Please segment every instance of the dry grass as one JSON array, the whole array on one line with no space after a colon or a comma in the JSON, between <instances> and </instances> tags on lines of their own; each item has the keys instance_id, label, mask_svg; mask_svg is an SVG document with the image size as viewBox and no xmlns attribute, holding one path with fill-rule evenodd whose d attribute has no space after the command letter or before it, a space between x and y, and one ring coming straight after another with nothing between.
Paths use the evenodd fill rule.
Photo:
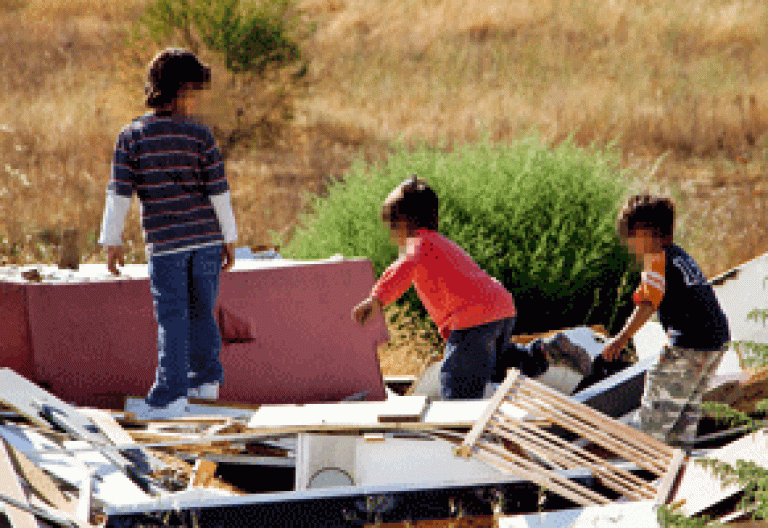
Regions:
<instances>
[{"instance_id":1,"label":"dry grass","mask_svg":"<svg viewBox=\"0 0 768 528\"><path fill-rule=\"evenodd\" d=\"M303 18L317 27L302 45L309 67L307 77L297 82L288 72L273 72L265 79L233 78L214 57L205 56L215 69L206 119L214 128L225 153L242 245L271 244L273 232L288 232L307 199L300 192L321 193L327 179L341 175L354 157L380 158L393 138L449 147L485 136L503 142L534 130L553 143L572 135L579 144L616 142L624 151L624 166L645 186L674 192L680 211L679 236L711 276L768 250L765 179L768 84L768 4L759 0L696 0L688 3L669 0L406 0L396 3L373 0L296 0ZM89 259L103 259L96 244L114 140L122 125L140 113L144 68L155 47L126 44L127 31L149 0L7 0L0 5L0 202L0 261L19 263L50 260L61 227L79 227ZM134 209L126 230L134 261L143 259L138 214ZM399 339L416 347L400 356L388 349L396 373L406 356L421 357L426 342L403 334Z\"/></svg>"},{"instance_id":2,"label":"dry grass","mask_svg":"<svg viewBox=\"0 0 768 528\"><path fill-rule=\"evenodd\" d=\"M306 0L300 5L320 23L311 43L311 90L301 106L311 115L321 115L373 131L385 137L452 145L485 135L502 142L534 129L554 142L572 135L579 144L616 142L626 153L625 164L636 176L669 189L677 188L680 210L686 218L684 240L711 276L768 249L759 233L768 227L763 204L768 190L760 178L767 171L764 157L768 76L764 70L768 49L768 7L765 3L700 0L684 8L677 2L559 0L528 2L449 0L410 0L386 10L376 1Z\"/></svg>"}]
</instances>

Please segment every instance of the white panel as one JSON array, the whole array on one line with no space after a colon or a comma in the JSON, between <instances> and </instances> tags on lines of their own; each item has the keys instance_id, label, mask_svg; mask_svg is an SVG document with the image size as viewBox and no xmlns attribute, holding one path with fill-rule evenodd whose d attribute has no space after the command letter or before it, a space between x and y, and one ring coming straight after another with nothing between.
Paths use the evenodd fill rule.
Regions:
<instances>
[{"instance_id":1,"label":"white panel","mask_svg":"<svg viewBox=\"0 0 768 528\"><path fill-rule=\"evenodd\" d=\"M611 528L659 528L656 509L653 501L639 501L626 503L617 503L604 506L592 506L580 509L564 510L531 515L499 518L498 528Z\"/></svg>"},{"instance_id":2,"label":"white panel","mask_svg":"<svg viewBox=\"0 0 768 528\"><path fill-rule=\"evenodd\" d=\"M458 457L454 454L455 446L451 443L440 439L428 440L393 438L386 438L382 441L368 442L358 437L355 470L356 484L363 486L372 486L402 483L419 484L455 484L464 486L480 483L509 481L510 476L478 459Z\"/></svg>"}]
</instances>

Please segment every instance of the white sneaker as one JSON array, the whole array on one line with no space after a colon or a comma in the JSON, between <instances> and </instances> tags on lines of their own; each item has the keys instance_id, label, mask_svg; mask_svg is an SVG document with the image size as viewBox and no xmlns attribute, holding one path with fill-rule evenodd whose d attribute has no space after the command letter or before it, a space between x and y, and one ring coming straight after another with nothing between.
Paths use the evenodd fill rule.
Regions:
<instances>
[{"instance_id":1,"label":"white sneaker","mask_svg":"<svg viewBox=\"0 0 768 528\"><path fill-rule=\"evenodd\" d=\"M144 399L135 402L133 406L133 411L137 419L142 420L157 420L170 419L184 417L188 411L188 401L186 397L181 397L164 406L160 407L155 407L148 405Z\"/></svg>"},{"instance_id":2,"label":"white sneaker","mask_svg":"<svg viewBox=\"0 0 768 528\"><path fill-rule=\"evenodd\" d=\"M210 382L202 385L196 388L190 388L187 393L189 398L203 399L214 400L218 400L219 392L219 382Z\"/></svg>"}]
</instances>

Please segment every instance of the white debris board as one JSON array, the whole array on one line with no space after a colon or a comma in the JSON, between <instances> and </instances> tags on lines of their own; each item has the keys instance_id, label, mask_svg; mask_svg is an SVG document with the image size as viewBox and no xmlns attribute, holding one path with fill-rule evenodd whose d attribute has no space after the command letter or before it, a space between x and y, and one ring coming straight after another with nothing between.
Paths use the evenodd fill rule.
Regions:
<instances>
[{"instance_id":1,"label":"white debris board","mask_svg":"<svg viewBox=\"0 0 768 528\"><path fill-rule=\"evenodd\" d=\"M298 405L265 405L254 412L248 424L248 428L255 429L269 427L313 426L327 426L373 424L393 422L416 422L420 421L426 407L426 398L422 396L403 396L394 398L381 402L344 402Z\"/></svg>"},{"instance_id":2,"label":"white debris board","mask_svg":"<svg viewBox=\"0 0 768 528\"><path fill-rule=\"evenodd\" d=\"M693 458L686 466L679 483L670 500L671 503L682 502L682 511L687 515L695 515L741 491L744 487L735 483L723 487L722 479L714 475L710 469L703 467ZM768 435L766 430L761 430L734 441L723 447L710 452L706 458L716 459L734 466L738 460L754 463L758 466L768 469Z\"/></svg>"},{"instance_id":3,"label":"white debris board","mask_svg":"<svg viewBox=\"0 0 768 528\"><path fill-rule=\"evenodd\" d=\"M659 528L657 507L653 501L638 501L620 504L612 504L604 506L595 506L579 509L563 510L532 515L503 517L498 520L498 528Z\"/></svg>"}]
</instances>

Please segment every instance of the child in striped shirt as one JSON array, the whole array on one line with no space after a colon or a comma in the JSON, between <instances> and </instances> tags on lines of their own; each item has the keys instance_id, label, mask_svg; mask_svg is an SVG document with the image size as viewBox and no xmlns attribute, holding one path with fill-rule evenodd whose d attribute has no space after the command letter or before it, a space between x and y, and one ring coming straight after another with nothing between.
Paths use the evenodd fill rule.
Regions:
<instances>
[{"instance_id":1,"label":"child in striped shirt","mask_svg":"<svg viewBox=\"0 0 768 528\"><path fill-rule=\"evenodd\" d=\"M640 285L634 293L635 309L621 331L604 346L603 357L609 361L615 359L633 336L656 311L669 340L669 345L665 347L656 366L648 372L640 412L640 429L666 443L682 447L691 447L701 415L700 406L702 395L721 360L730 337L727 319L710 285L695 260L673 242L674 208L672 201L667 198L645 194L630 196L619 215L617 225L618 232L643 265Z\"/></svg>"},{"instance_id":2,"label":"child in striped shirt","mask_svg":"<svg viewBox=\"0 0 768 528\"><path fill-rule=\"evenodd\" d=\"M193 119L197 94L210 84L210 71L191 51L169 48L159 53L149 65L146 104L152 111L134 120L120 132L116 145L100 240L108 255L108 268L115 275L119 274L117 266L125 264L121 238L132 195L136 193L141 203L141 216L149 263L149 276L158 328L158 363L154 384L136 415L146 419L169 417L185 413L188 396L217 399L223 372L219 357L222 341L213 312L218 293L220 271L233 267L236 229L224 167L211 130Z\"/></svg>"}]
</instances>

